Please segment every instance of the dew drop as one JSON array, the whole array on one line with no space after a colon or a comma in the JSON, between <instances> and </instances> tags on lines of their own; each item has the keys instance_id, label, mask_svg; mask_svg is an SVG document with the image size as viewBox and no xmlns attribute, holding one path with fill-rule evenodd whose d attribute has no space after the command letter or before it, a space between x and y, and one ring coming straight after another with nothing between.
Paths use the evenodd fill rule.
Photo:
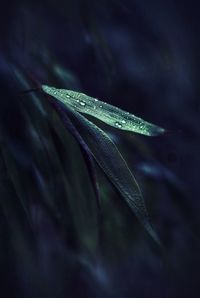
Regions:
<instances>
[{"instance_id":1,"label":"dew drop","mask_svg":"<svg viewBox=\"0 0 200 298\"><path fill-rule=\"evenodd\" d=\"M124 120L122 120L122 123L125 124L127 122Z\"/></svg>"},{"instance_id":2,"label":"dew drop","mask_svg":"<svg viewBox=\"0 0 200 298\"><path fill-rule=\"evenodd\" d=\"M119 122L115 122L115 125L119 128L123 127L122 126Z\"/></svg>"},{"instance_id":3,"label":"dew drop","mask_svg":"<svg viewBox=\"0 0 200 298\"><path fill-rule=\"evenodd\" d=\"M81 106L85 106L86 104L86 103L81 101L80 104Z\"/></svg>"}]
</instances>

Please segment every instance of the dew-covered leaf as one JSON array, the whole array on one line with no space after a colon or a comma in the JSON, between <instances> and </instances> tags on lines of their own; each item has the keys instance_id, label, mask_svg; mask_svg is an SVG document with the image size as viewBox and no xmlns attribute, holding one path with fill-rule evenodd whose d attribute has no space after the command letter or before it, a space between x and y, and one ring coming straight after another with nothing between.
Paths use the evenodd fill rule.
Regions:
<instances>
[{"instance_id":1,"label":"dew-covered leaf","mask_svg":"<svg viewBox=\"0 0 200 298\"><path fill-rule=\"evenodd\" d=\"M105 132L83 116L71 107L71 105L66 105L69 116L73 117L74 121L78 123L77 128L83 137L96 161L113 184L120 193L143 226L157 243L159 243L159 240L157 236L150 223L144 200L139 187L126 162L114 143ZM60 96L58 93L56 98Z\"/></svg>"},{"instance_id":2,"label":"dew-covered leaf","mask_svg":"<svg viewBox=\"0 0 200 298\"><path fill-rule=\"evenodd\" d=\"M52 96L56 98L60 101L66 105L70 106L72 109L84 114L87 114L99 119L109 125L122 130L134 132L145 135L149 136L153 136L158 135L165 133L165 129L145 121L138 117L117 107L116 107L92 97L86 95L82 93L64 89L58 89L54 87L50 87L46 85L42 86L43 91Z\"/></svg>"}]
</instances>

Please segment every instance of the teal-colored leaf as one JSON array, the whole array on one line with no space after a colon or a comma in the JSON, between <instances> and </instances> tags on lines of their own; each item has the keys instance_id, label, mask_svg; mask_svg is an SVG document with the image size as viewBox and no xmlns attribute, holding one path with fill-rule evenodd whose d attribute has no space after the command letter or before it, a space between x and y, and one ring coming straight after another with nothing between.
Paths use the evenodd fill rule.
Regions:
<instances>
[{"instance_id":1,"label":"teal-colored leaf","mask_svg":"<svg viewBox=\"0 0 200 298\"><path fill-rule=\"evenodd\" d=\"M153 136L158 135L165 133L165 129L145 121L144 120L129 113L119 108L106 103L99 100L78 92L73 91L64 89L58 89L54 87L50 87L46 85L42 86L43 91L52 96L56 98L64 104L69 106L73 109L81 113L87 114L99 119L109 125L122 130L130 131L149 136Z\"/></svg>"},{"instance_id":2,"label":"teal-colored leaf","mask_svg":"<svg viewBox=\"0 0 200 298\"><path fill-rule=\"evenodd\" d=\"M160 243L158 238L150 223L144 200L139 187L126 162L114 143L105 132L83 116L74 109L69 105L65 103L68 111L69 116L71 115L76 122L78 120L77 130L78 129L89 148L96 161L113 184L120 193L125 200L128 205L137 217L143 226L157 243ZM58 93L54 96L52 91L52 95L57 98L61 95Z\"/></svg>"}]
</instances>

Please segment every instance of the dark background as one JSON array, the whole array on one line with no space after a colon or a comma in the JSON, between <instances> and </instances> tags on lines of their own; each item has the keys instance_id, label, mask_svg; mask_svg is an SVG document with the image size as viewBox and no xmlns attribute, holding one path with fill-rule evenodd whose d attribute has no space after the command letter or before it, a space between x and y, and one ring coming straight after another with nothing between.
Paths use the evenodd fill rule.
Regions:
<instances>
[{"instance_id":1,"label":"dark background","mask_svg":"<svg viewBox=\"0 0 200 298\"><path fill-rule=\"evenodd\" d=\"M199 221L200 203L199 199L200 133L199 71L200 35L199 5L194 1L131 1L107 0L98 1L86 0L58 1L22 1L1 4L0 21L0 95L0 176L0 260L1 266L0 297L176 297L200 297ZM83 92L108 102L169 130L168 135L155 138L140 136L114 130L98 122L113 138L129 164L141 187L154 226L164 246L164 254L159 252L143 231L100 170L98 174L103 198L102 220L100 224L91 215L96 210L90 201L94 199L91 189L87 171L79 147L57 116L53 108L44 97L34 94L21 95L24 90L39 87L41 83ZM94 250L95 226L101 229L100 248ZM81 204L71 202L77 198L76 189L87 199ZM82 235L88 235L89 244ZM86 223L91 216L91 222Z\"/></svg>"}]
</instances>

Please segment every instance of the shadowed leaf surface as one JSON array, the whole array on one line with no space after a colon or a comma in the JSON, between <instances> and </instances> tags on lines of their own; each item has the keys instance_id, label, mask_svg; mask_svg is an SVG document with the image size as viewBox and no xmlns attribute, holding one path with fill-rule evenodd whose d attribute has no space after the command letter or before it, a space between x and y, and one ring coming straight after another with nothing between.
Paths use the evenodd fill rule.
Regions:
<instances>
[{"instance_id":1,"label":"shadowed leaf surface","mask_svg":"<svg viewBox=\"0 0 200 298\"><path fill-rule=\"evenodd\" d=\"M90 121L78 113L74 110L67 106L69 112L73 114L79 121L80 124L78 125L77 129L79 129L82 135L89 147L91 152L99 165L103 170L124 198L129 206L133 211L139 220L155 241L159 243L158 237L152 228L150 223L142 194L136 181L128 166L120 152L118 150L116 146L105 132ZM51 95L53 95L54 93L55 90L53 90ZM57 98L61 97L56 93Z\"/></svg>"}]
</instances>

